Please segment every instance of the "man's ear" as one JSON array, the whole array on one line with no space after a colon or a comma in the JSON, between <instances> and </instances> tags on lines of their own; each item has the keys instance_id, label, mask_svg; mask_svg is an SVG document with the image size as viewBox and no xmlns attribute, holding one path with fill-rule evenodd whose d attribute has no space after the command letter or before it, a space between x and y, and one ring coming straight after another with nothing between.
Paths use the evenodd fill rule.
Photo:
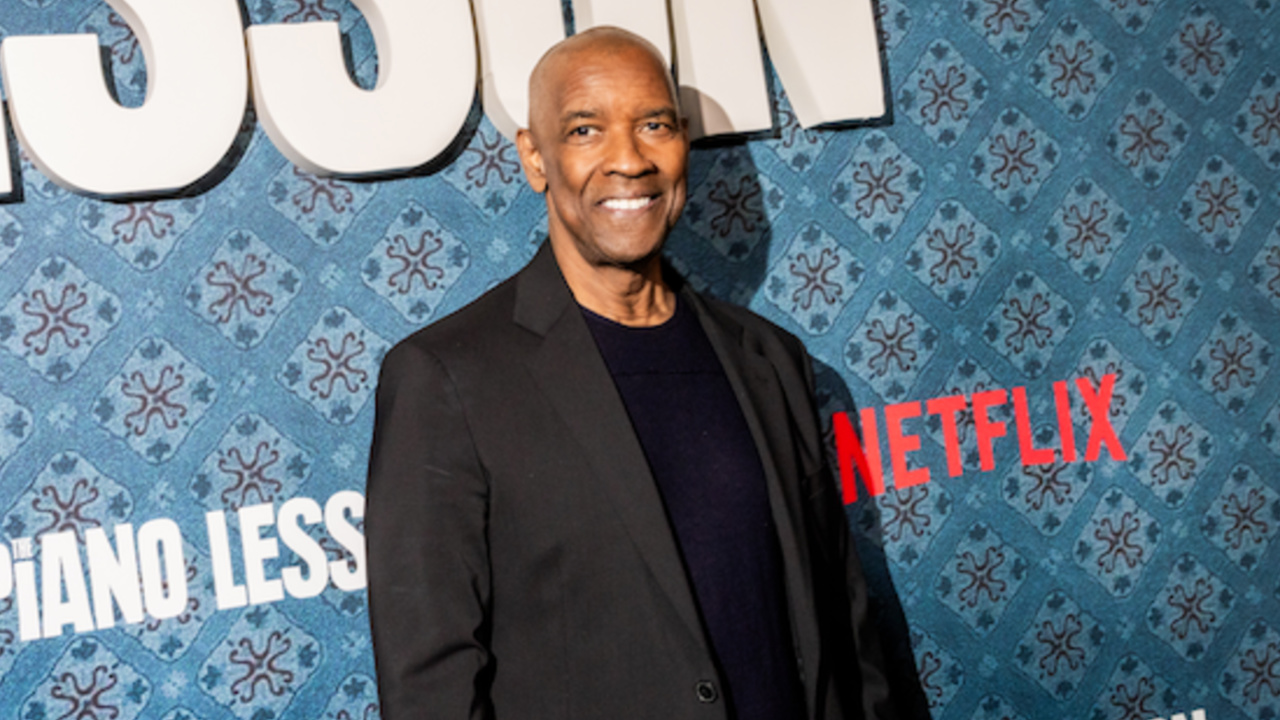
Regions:
<instances>
[{"instance_id":1,"label":"man's ear","mask_svg":"<svg viewBox=\"0 0 1280 720\"><path fill-rule=\"evenodd\" d=\"M542 156L536 146L535 140L531 132L526 128L521 128L517 131L516 140L516 145L526 179L535 192L542 193L546 191L547 181Z\"/></svg>"}]
</instances>

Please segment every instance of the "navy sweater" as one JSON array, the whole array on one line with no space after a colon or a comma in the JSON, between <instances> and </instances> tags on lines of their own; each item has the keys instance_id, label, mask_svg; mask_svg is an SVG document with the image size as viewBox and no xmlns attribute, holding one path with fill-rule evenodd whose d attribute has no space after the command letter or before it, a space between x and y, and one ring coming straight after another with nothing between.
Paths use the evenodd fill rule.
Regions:
<instances>
[{"instance_id":1,"label":"navy sweater","mask_svg":"<svg viewBox=\"0 0 1280 720\"><path fill-rule=\"evenodd\" d=\"M731 715L738 720L787 720L803 716L803 697L794 660L780 554L759 453L723 367L693 312L680 300L674 316L659 327L626 327L583 309L584 316L616 384L658 486L719 667Z\"/></svg>"}]
</instances>

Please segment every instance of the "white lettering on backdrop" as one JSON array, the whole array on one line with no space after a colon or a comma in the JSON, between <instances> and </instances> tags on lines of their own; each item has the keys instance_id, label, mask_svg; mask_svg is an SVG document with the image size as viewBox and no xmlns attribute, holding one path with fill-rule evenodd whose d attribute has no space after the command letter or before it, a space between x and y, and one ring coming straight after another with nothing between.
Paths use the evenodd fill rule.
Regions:
<instances>
[{"instance_id":1,"label":"white lettering on backdrop","mask_svg":"<svg viewBox=\"0 0 1280 720\"><path fill-rule=\"evenodd\" d=\"M348 76L341 53L339 28L336 22L254 25L246 31L256 110L267 133L281 152L297 166L316 174L363 175L419 167L444 151L460 130L472 105L476 82L476 54L470 8L466 0L352 0L367 21L379 55L377 86L367 91L356 86Z\"/></svg>"},{"instance_id":2,"label":"white lettering on backdrop","mask_svg":"<svg viewBox=\"0 0 1280 720\"><path fill-rule=\"evenodd\" d=\"M126 20L138 39L149 69L146 99L140 108L123 108L108 95L94 35L11 36L0 42L0 68L16 134L35 166L68 190L108 197L169 194L207 175L227 152L244 117L250 74L256 106L267 134L286 157L304 170L321 175L374 175L419 167L441 154L461 130L474 96L479 53L481 99L492 122L510 138L527 115L527 77L538 57L564 35L559 0L353 0L368 22L379 56L377 86L365 91L351 81L342 62L337 22L241 26L237 1L105 0ZM877 117L884 114L882 76L871 0L785 0L734 0L573 0L579 28L605 24L624 26L654 41L674 65L694 137L768 130L771 114L759 43L762 34L801 125L807 126ZM7 139L0 135L0 194L10 193Z\"/></svg>"},{"instance_id":3,"label":"white lettering on backdrop","mask_svg":"<svg viewBox=\"0 0 1280 720\"><path fill-rule=\"evenodd\" d=\"M146 100L140 108L124 108L109 95L101 68L98 40L93 34L6 37L0 47L0 66L15 132L33 163L56 183L73 191L110 196L176 191L206 175L228 151L244 118L249 86L237 0L203 0L197 3L168 0L108 0L133 29L148 65Z\"/></svg>"},{"instance_id":4,"label":"white lettering on backdrop","mask_svg":"<svg viewBox=\"0 0 1280 720\"><path fill-rule=\"evenodd\" d=\"M17 607L20 641L61 637L69 624L74 634L178 616L188 609L193 590L208 586L197 574L196 558L186 555L181 527L171 518L153 518L135 530L128 522L110 529L99 527L85 529L81 542L78 529L42 533L34 538L18 538L0 546L0 601ZM360 522L365 514L363 495L346 489L333 494L324 504L307 497L293 497L276 508L273 502L247 506L234 511L240 529L238 546L230 541L225 510L206 513L206 529L216 609L225 610L295 598L312 598L331 586L340 592L354 592L366 587L364 541ZM283 544L295 562L279 568Z\"/></svg>"}]
</instances>

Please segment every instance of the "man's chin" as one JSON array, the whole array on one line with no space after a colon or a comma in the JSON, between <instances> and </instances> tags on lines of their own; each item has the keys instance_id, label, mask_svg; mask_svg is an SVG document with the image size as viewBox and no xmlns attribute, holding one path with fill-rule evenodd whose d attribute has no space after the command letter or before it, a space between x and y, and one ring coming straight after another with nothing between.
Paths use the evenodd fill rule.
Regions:
<instances>
[{"instance_id":1,"label":"man's chin","mask_svg":"<svg viewBox=\"0 0 1280 720\"><path fill-rule=\"evenodd\" d=\"M638 271L649 267L659 261L663 245L662 241L640 248L634 247L620 248L612 251L608 250L602 253L598 264L628 269Z\"/></svg>"},{"instance_id":2,"label":"man's chin","mask_svg":"<svg viewBox=\"0 0 1280 720\"><path fill-rule=\"evenodd\" d=\"M619 267L635 269L645 267L659 258L666 239L665 235L657 238L650 235L646 237L612 237L596 238L594 242L588 241L579 243L579 250L584 258L594 265Z\"/></svg>"}]
</instances>

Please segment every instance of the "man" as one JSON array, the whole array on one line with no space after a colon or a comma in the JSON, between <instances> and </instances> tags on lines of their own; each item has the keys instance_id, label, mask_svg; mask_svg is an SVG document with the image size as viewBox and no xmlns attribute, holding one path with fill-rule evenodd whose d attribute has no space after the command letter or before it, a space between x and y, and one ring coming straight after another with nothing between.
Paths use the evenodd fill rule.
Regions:
<instances>
[{"instance_id":1,"label":"man","mask_svg":"<svg viewBox=\"0 0 1280 720\"><path fill-rule=\"evenodd\" d=\"M825 463L808 359L799 340L743 309L703 298L664 273L659 251L685 204L688 137L661 54L633 33L604 27L575 35L549 51L530 78L530 124L516 139L527 180L547 200L549 240L526 268L464 309L410 336L386 355L379 383L366 516L370 609L383 718L849 718L882 716L887 693L866 612L867 598L841 504Z\"/></svg>"}]
</instances>

